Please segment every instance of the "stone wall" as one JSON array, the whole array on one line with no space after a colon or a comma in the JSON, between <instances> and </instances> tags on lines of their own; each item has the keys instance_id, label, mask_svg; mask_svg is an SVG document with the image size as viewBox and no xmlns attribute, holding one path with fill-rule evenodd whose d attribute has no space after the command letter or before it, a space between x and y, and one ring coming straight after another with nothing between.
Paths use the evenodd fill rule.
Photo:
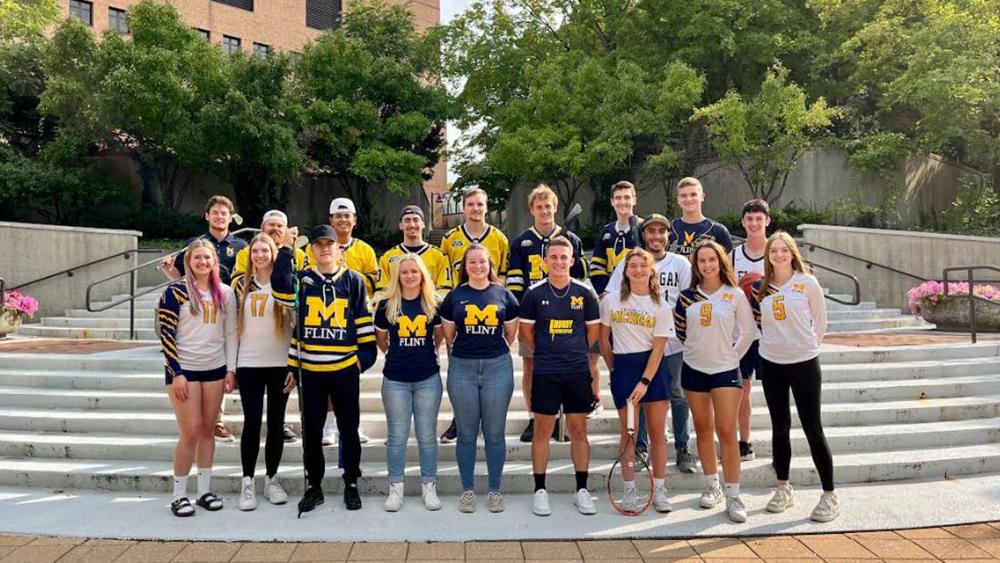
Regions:
<instances>
[{"instance_id":1,"label":"stone wall","mask_svg":"<svg viewBox=\"0 0 1000 563\"><path fill-rule=\"evenodd\" d=\"M132 231L83 228L21 223L0 222L0 277L5 278L8 289L76 265L81 265L123 251L136 249L140 232ZM84 308L86 287L93 282L130 268L135 264L136 256L133 252L128 258L119 257L77 272L71 277L64 275L29 286L23 291L38 300L41 315L63 315L66 308ZM128 292L128 277L124 276L103 286L93 294L99 300L108 300L113 293Z\"/></svg>"}]
</instances>

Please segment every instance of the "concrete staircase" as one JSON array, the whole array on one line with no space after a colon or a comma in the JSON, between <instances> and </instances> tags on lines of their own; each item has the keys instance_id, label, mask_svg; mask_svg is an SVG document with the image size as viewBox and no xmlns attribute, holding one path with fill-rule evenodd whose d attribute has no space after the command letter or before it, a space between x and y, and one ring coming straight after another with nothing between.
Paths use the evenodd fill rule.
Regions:
<instances>
[{"instance_id":1,"label":"concrete staircase","mask_svg":"<svg viewBox=\"0 0 1000 563\"><path fill-rule=\"evenodd\" d=\"M171 458L176 432L174 418L163 388L162 360L152 346L135 351L85 355L0 354L0 485L166 492L170 490ZM842 484L907 479L939 480L956 476L1000 471L1000 343L863 349L824 349L824 419L835 460L837 482ZM363 490L368 494L385 492L385 421L380 398L381 360L362 380L362 427L373 440L363 449ZM503 488L510 492L531 492L530 446L516 440L527 419L520 390L520 373L514 374L517 384L507 427L507 463ZM750 487L764 487L773 482L769 420L759 385L753 390L753 440L758 459L743 464L743 482ZM617 454L617 419L612 407L589 423L592 445L591 488L602 492L606 471ZM217 445L215 488L220 492L237 493L240 475L238 443ZM574 484L567 443L553 443L549 483L553 491L570 492ZM803 433L793 428L792 481L799 485L818 483ZM301 450L299 443L287 445L279 474L291 493L302 491ZM440 446L440 490L449 494L459 493L454 445ZM692 491L701 487L699 476L680 474L672 464L668 469L668 487ZM227 396L226 420L238 435L243 427L239 394ZM340 486L335 448L326 448L328 491ZM407 490L419 491L415 441L410 440ZM442 432L452 417L446 394L438 420ZM299 430L296 399L291 397L287 418ZM477 487L486 488L485 463L477 464ZM605 382L605 406L612 406ZM262 448L258 468L264 465Z\"/></svg>"},{"instance_id":2,"label":"concrete staircase","mask_svg":"<svg viewBox=\"0 0 1000 563\"><path fill-rule=\"evenodd\" d=\"M84 309L68 309L61 317L42 317L38 323L24 325L20 331L21 335L44 337L107 339L129 339L129 308L127 303L102 312L92 313ZM929 326L917 317L902 314L896 309L878 308L874 302L863 302L854 306L848 306L828 300L829 332L847 332L876 330L925 328ZM137 298L136 307L137 340L155 340L153 325L155 317L154 310L159 297L159 291ZM125 295L115 295L112 300L125 299ZM111 302L99 302L94 305L99 308ZM835 296L848 301L850 296Z\"/></svg>"}]
</instances>

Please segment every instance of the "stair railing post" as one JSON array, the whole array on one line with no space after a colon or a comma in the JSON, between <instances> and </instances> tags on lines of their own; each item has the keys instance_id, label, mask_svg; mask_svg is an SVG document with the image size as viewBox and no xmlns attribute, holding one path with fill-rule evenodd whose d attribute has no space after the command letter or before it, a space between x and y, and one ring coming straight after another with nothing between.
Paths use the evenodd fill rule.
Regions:
<instances>
[{"instance_id":1,"label":"stair railing post","mask_svg":"<svg viewBox=\"0 0 1000 563\"><path fill-rule=\"evenodd\" d=\"M977 343L976 320L976 311L974 289L973 269L970 267L967 271L967 277L969 285L969 292L970 322L970 327L971 339L973 344Z\"/></svg>"},{"instance_id":2,"label":"stair railing post","mask_svg":"<svg viewBox=\"0 0 1000 563\"><path fill-rule=\"evenodd\" d=\"M134 268L129 275L130 294L129 305L130 312L129 317L129 324L130 340L136 340L135 313L135 296L137 280L137 273Z\"/></svg>"}]
</instances>

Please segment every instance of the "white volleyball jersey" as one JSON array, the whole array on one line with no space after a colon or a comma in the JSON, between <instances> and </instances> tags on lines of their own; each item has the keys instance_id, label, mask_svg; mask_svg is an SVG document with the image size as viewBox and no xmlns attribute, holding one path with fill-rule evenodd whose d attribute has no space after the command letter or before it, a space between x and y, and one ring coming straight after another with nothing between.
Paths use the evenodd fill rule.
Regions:
<instances>
[{"instance_id":1,"label":"white volleyball jersey","mask_svg":"<svg viewBox=\"0 0 1000 563\"><path fill-rule=\"evenodd\" d=\"M281 367L287 365L289 344L291 337L291 324L286 321L281 333L277 332L275 326L276 307L280 307L272 297L270 283L261 285L255 280L251 287L252 291L247 295L242 313L243 321L243 330L239 337L239 349L237 367ZM283 318L288 319L293 313L286 310Z\"/></svg>"},{"instance_id":2,"label":"white volleyball jersey","mask_svg":"<svg viewBox=\"0 0 1000 563\"><path fill-rule=\"evenodd\" d=\"M233 290L227 285L221 285L224 308L215 305L209 292L197 290L201 305L197 313L192 313L185 283L179 282L168 287L160 303L161 340L168 339L166 350L172 352L176 349L176 360L179 370L174 367L174 372L187 370L204 371L218 368L224 364L228 371L235 371L237 358L236 299ZM172 355L168 354L168 366Z\"/></svg>"},{"instance_id":3,"label":"white volleyball jersey","mask_svg":"<svg viewBox=\"0 0 1000 563\"><path fill-rule=\"evenodd\" d=\"M675 337L672 314L672 310L662 297L659 303L654 302L649 295L641 296L633 294L623 303L620 298L618 291L605 296L601 303L601 324L611 328L615 354L626 354L652 351L654 337Z\"/></svg>"},{"instance_id":4,"label":"white volleyball jersey","mask_svg":"<svg viewBox=\"0 0 1000 563\"><path fill-rule=\"evenodd\" d=\"M796 271L791 278L781 286L770 285L765 296L760 302L754 292L754 314L761 331L759 349L761 357L778 364L791 364L813 359L819 355L819 346L827 328L827 315L825 298L822 289L814 276Z\"/></svg>"},{"instance_id":5,"label":"white volleyball jersey","mask_svg":"<svg viewBox=\"0 0 1000 563\"><path fill-rule=\"evenodd\" d=\"M656 262L656 268L659 273L659 283L664 292L668 309L672 312L681 291L690 287L691 281L691 267L688 259L676 253L667 252L662 259ZM619 294L624 272L624 262L620 262L615 268L606 288L607 295ZM668 339L667 355L674 354L682 351L683 347L681 342L674 335Z\"/></svg>"},{"instance_id":6,"label":"white volleyball jersey","mask_svg":"<svg viewBox=\"0 0 1000 563\"><path fill-rule=\"evenodd\" d=\"M765 266L763 255L756 259L750 258L747 254L746 249L746 245L742 244L734 249L731 257L734 270L738 281L746 274L753 272L763 275Z\"/></svg>"},{"instance_id":7,"label":"white volleyball jersey","mask_svg":"<svg viewBox=\"0 0 1000 563\"><path fill-rule=\"evenodd\" d=\"M681 291L674 312L674 322L677 336L683 343L684 362L696 370L711 374L737 369L740 360L757 336L757 330L750 304L742 290L725 284L709 296L699 288Z\"/></svg>"}]
</instances>

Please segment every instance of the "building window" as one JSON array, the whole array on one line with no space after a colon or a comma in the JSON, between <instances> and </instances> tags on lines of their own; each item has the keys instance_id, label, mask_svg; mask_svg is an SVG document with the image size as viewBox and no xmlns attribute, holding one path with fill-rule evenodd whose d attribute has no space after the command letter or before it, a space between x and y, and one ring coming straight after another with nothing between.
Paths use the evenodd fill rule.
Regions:
<instances>
[{"instance_id":1,"label":"building window","mask_svg":"<svg viewBox=\"0 0 1000 563\"><path fill-rule=\"evenodd\" d=\"M193 28L194 31L201 37L206 41L210 41L210 32L207 30L199 28Z\"/></svg>"},{"instance_id":2,"label":"building window","mask_svg":"<svg viewBox=\"0 0 1000 563\"><path fill-rule=\"evenodd\" d=\"M219 3L250 11L253 11L254 7L254 0L213 0Z\"/></svg>"},{"instance_id":3,"label":"building window","mask_svg":"<svg viewBox=\"0 0 1000 563\"><path fill-rule=\"evenodd\" d=\"M69 5L70 15L78 19L86 25L91 27L93 24L93 6L92 2L81 0L70 0Z\"/></svg>"},{"instance_id":4,"label":"building window","mask_svg":"<svg viewBox=\"0 0 1000 563\"><path fill-rule=\"evenodd\" d=\"M237 53L241 50L241 41L239 38L226 35L223 36L222 44L223 50L226 55L233 55Z\"/></svg>"},{"instance_id":5,"label":"building window","mask_svg":"<svg viewBox=\"0 0 1000 563\"><path fill-rule=\"evenodd\" d=\"M126 11L121 9L113 8L109 8L109 29L123 35L129 34L126 18Z\"/></svg>"},{"instance_id":6,"label":"building window","mask_svg":"<svg viewBox=\"0 0 1000 563\"><path fill-rule=\"evenodd\" d=\"M306 25L311 28L322 30L329 30L338 27L341 13L341 0L306 0Z\"/></svg>"},{"instance_id":7,"label":"building window","mask_svg":"<svg viewBox=\"0 0 1000 563\"><path fill-rule=\"evenodd\" d=\"M270 53L270 49L269 45L255 42L253 45L253 50L254 54L260 57L266 57Z\"/></svg>"}]
</instances>

